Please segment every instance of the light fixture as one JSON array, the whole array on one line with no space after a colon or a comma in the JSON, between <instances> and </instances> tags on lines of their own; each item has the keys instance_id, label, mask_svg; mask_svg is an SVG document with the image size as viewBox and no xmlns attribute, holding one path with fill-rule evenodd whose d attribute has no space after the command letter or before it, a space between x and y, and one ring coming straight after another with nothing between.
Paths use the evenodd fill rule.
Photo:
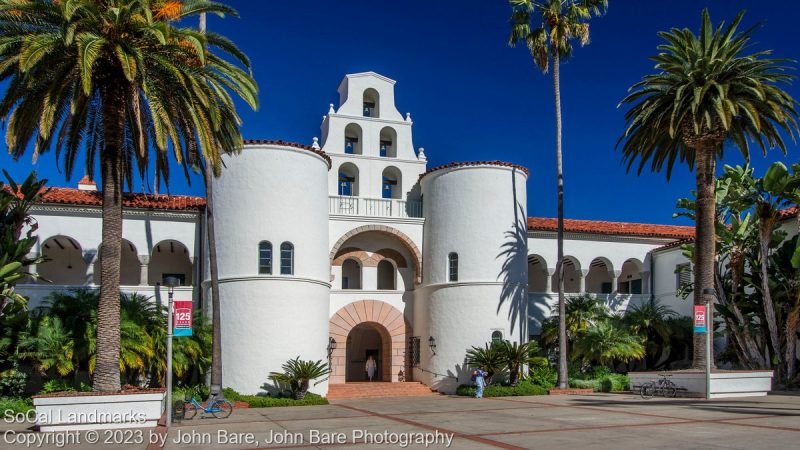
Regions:
<instances>
[{"instance_id":1,"label":"light fixture","mask_svg":"<svg viewBox=\"0 0 800 450\"><path fill-rule=\"evenodd\" d=\"M167 287L168 288L168 292L171 296L172 295L175 287L180 285L180 281L177 277L173 277L169 276L170 277L165 277L163 280L163 285Z\"/></svg>"},{"instance_id":2,"label":"light fixture","mask_svg":"<svg viewBox=\"0 0 800 450\"><path fill-rule=\"evenodd\" d=\"M428 340L429 346L431 351L435 356L436 352L436 349L437 347L435 338L432 336L430 336Z\"/></svg>"},{"instance_id":3,"label":"light fixture","mask_svg":"<svg viewBox=\"0 0 800 450\"><path fill-rule=\"evenodd\" d=\"M332 356L333 351L337 348L337 342L333 337L329 337L328 345L327 347L327 351L328 359L330 360Z\"/></svg>"}]
</instances>

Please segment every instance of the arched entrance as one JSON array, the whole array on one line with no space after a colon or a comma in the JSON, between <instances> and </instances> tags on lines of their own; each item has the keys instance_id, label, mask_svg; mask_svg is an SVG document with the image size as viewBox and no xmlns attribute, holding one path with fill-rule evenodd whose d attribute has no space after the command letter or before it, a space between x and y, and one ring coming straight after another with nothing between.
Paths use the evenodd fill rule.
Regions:
<instances>
[{"instance_id":1,"label":"arched entrance","mask_svg":"<svg viewBox=\"0 0 800 450\"><path fill-rule=\"evenodd\" d=\"M410 327L402 312L386 302L375 300L361 300L349 304L337 311L331 318L329 324L330 337L336 344L330 355L331 368L332 372L329 378L331 384L340 384L350 381L366 381L366 359L370 354L377 355L375 358L378 363L377 371L379 380L397 382L401 370L408 381L410 375L406 352L407 336L411 335Z\"/></svg>"},{"instance_id":2,"label":"arched entrance","mask_svg":"<svg viewBox=\"0 0 800 450\"><path fill-rule=\"evenodd\" d=\"M369 381L365 366L370 356L376 361L376 373L372 381L391 381L391 337L385 327L375 322L362 322L354 327L350 332L346 341L346 357L345 378L346 382L356 382Z\"/></svg>"}]
</instances>

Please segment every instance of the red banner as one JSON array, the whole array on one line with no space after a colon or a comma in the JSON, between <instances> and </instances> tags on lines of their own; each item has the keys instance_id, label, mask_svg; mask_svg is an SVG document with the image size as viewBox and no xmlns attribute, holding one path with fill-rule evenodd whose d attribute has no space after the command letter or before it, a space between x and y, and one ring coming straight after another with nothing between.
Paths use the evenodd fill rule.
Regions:
<instances>
[{"instance_id":1,"label":"red banner","mask_svg":"<svg viewBox=\"0 0 800 450\"><path fill-rule=\"evenodd\" d=\"M706 306L702 305L694 305L694 333L704 333L707 331L706 314Z\"/></svg>"},{"instance_id":2,"label":"red banner","mask_svg":"<svg viewBox=\"0 0 800 450\"><path fill-rule=\"evenodd\" d=\"M193 304L191 300L175 300L173 303L173 336L192 336L192 310Z\"/></svg>"}]
</instances>

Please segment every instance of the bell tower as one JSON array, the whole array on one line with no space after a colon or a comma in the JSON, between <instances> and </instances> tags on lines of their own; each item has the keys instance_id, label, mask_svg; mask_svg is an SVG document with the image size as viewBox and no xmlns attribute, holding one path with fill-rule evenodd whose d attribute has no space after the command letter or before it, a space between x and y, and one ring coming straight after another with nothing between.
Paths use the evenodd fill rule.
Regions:
<instances>
[{"instance_id":1,"label":"bell tower","mask_svg":"<svg viewBox=\"0 0 800 450\"><path fill-rule=\"evenodd\" d=\"M332 103L321 124L322 148L333 160L333 166L329 176L329 195L340 197L358 197L370 199L418 200L411 192L419 175L425 171L426 161L424 153L416 154L412 140L412 122L409 112L403 117L395 105L394 80L373 72L346 75L338 87L340 105L337 110Z\"/></svg>"}]
</instances>

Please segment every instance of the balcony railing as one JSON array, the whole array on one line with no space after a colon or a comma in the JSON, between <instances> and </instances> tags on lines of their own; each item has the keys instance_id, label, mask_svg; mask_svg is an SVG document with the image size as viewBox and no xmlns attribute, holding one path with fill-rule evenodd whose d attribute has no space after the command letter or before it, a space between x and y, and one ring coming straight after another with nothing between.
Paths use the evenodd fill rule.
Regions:
<instances>
[{"instance_id":1,"label":"balcony railing","mask_svg":"<svg viewBox=\"0 0 800 450\"><path fill-rule=\"evenodd\" d=\"M409 201L394 199L385 199L367 198L344 196L329 196L329 213L332 215L343 215L377 217L412 218L418 218L422 217L422 201Z\"/></svg>"}]
</instances>

